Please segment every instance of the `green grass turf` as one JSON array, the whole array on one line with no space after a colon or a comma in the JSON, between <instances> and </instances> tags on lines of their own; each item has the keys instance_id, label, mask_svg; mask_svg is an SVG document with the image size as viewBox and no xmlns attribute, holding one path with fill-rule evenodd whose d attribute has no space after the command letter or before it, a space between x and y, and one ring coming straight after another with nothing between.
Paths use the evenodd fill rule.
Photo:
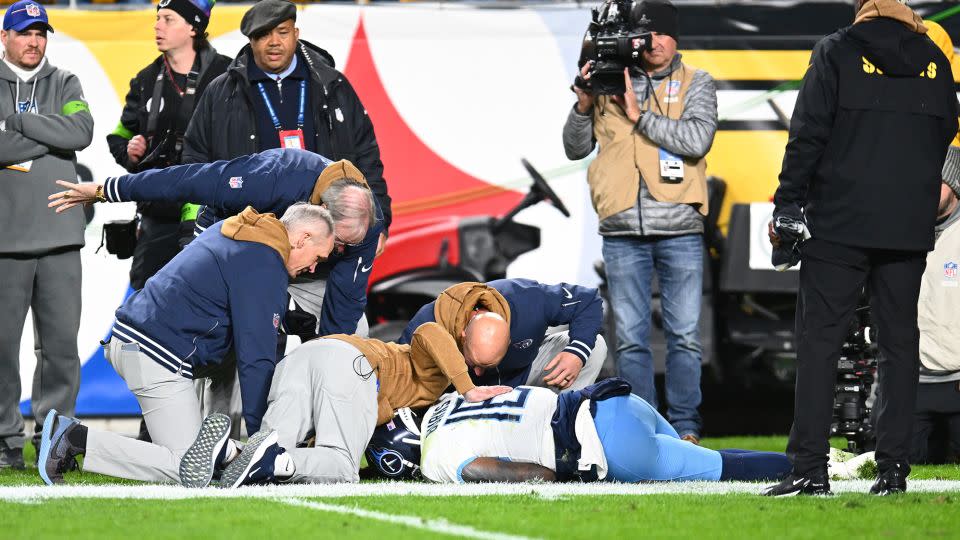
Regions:
<instances>
[{"instance_id":1,"label":"green grass turf","mask_svg":"<svg viewBox=\"0 0 960 540\"><path fill-rule=\"evenodd\" d=\"M408 496L326 500L327 503L426 519L442 519L484 531L543 538L793 538L954 538L960 522L960 496L937 494L910 494L885 499L849 493L829 499L796 498L769 500L750 495L581 496L546 500L534 495L438 498ZM269 538L431 538L444 536L424 530L357 517L285 505L269 500L187 500L163 501L78 499L46 501L40 504L0 504L5 538L42 538L101 539L130 536L161 539L220 538L235 540Z\"/></svg>"},{"instance_id":2,"label":"green grass turf","mask_svg":"<svg viewBox=\"0 0 960 540\"><path fill-rule=\"evenodd\" d=\"M960 493L912 493L887 499L849 493L826 499L794 498L771 500L747 494L713 495L573 496L545 499L539 496L431 497L405 496L310 499L334 505L353 507L394 515L415 516L424 520L441 519L487 532L556 539L660 537L745 538L954 538L960 528ZM163 539L222 538L230 540L309 537L366 538L446 538L450 536L407 526L288 505L263 499L146 500L62 499L25 504L0 502L0 521L5 538L67 538L104 540L132 536ZM702 442L710 448L737 448L776 451L784 449L786 437L707 438ZM960 467L956 466L916 466L911 477L960 480ZM25 471L0 471L0 485L40 484L36 469L30 467ZM97 484L126 482L90 473L70 473L67 477L69 484ZM28 443L26 458L32 463L33 451Z\"/></svg>"},{"instance_id":3,"label":"green grass turf","mask_svg":"<svg viewBox=\"0 0 960 540\"><path fill-rule=\"evenodd\" d=\"M720 437L703 439L702 444L707 447L715 449L733 448L781 452L785 449L787 438L783 436L746 436L744 437ZM24 450L25 459L28 464L26 471L0 470L0 485L38 485L42 483L36 469L32 467L35 453L32 445L27 443ZM916 465L912 467L911 479L960 480L960 465L950 464L948 465ZM75 472L65 475L69 484L138 484L139 482L124 480L92 473L80 473ZM832 439L831 443L834 447L845 448L845 439Z\"/></svg>"}]
</instances>

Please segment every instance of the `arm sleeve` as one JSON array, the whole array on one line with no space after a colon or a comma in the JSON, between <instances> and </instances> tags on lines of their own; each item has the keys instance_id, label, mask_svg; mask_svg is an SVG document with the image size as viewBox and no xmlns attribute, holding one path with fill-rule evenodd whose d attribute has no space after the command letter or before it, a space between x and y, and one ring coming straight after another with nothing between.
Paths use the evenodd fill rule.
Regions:
<instances>
[{"instance_id":1,"label":"arm sleeve","mask_svg":"<svg viewBox=\"0 0 960 540\"><path fill-rule=\"evenodd\" d=\"M319 335L342 334L352 334L356 332L357 325L364 312L367 300L366 291L369 278L373 266L381 225L370 229L360 245L348 247L343 256L332 265L325 289L319 324Z\"/></svg>"},{"instance_id":2,"label":"arm sleeve","mask_svg":"<svg viewBox=\"0 0 960 540\"><path fill-rule=\"evenodd\" d=\"M350 84L344 76L342 86L347 102L345 106L350 106L349 117L355 119L352 147L349 151L356 155L355 164L364 175L372 192L376 198L383 216L383 229L388 230L392 222L391 198L388 193L387 184L383 176L384 167L381 160L379 147L376 138L373 125L366 110Z\"/></svg>"},{"instance_id":3,"label":"arm sleeve","mask_svg":"<svg viewBox=\"0 0 960 540\"><path fill-rule=\"evenodd\" d=\"M266 409L269 390L276 363L278 324L286 306L286 279L280 276L275 261L265 264L262 250L257 250L258 257L250 257L242 270L236 270L228 292L232 330L237 361L238 378L241 391L242 412L249 434L257 432Z\"/></svg>"},{"instance_id":4,"label":"arm sleeve","mask_svg":"<svg viewBox=\"0 0 960 540\"><path fill-rule=\"evenodd\" d=\"M549 326L569 325L569 343L564 350L579 357L585 364L592 351L601 328L603 315L601 298L598 289L565 283L554 285L540 285L545 298L544 304L545 314Z\"/></svg>"},{"instance_id":5,"label":"arm sleeve","mask_svg":"<svg viewBox=\"0 0 960 540\"><path fill-rule=\"evenodd\" d=\"M436 365L452 383L461 395L476 387L470 378L465 361L453 337L437 323L427 323L420 326L414 333L411 342L411 357L413 361L422 366L429 364Z\"/></svg>"},{"instance_id":6,"label":"arm sleeve","mask_svg":"<svg viewBox=\"0 0 960 540\"><path fill-rule=\"evenodd\" d=\"M211 146L210 121L213 105L213 96L216 92L217 81L221 81L220 77L226 77L225 73L210 83L198 101L184 136L184 143L181 158L182 163L205 163L213 160Z\"/></svg>"},{"instance_id":7,"label":"arm sleeve","mask_svg":"<svg viewBox=\"0 0 960 540\"><path fill-rule=\"evenodd\" d=\"M278 181L276 168L259 166L262 159L256 155L239 157L234 160L171 166L163 169L153 169L117 177L108 178L104 183L104 194L109 202L175 202L190 201L197 204L203 204L234 214L241 211L247 206L252 206L262 212L271 211L277 203L277 191L274 186Z\"/></svg>"},{"instance_id":8,"label":"arm sleeve","mask_svg":"<svg viewBox=\"0 0 960 540\"><path fill-rule=\"evenodd\" d=\"M435 322L434 311L435 301L427 304L421 307L410 321L397 341L400 344L409 344L416 329L421 325L428 322Z\"/></svg>"},{"instance_id":9,"label":"arm sleeve","mask_svg":"<svg viewBox=\"0 0 960 540\"><path fill-rule=\"evenodd\" d=\"M130 172L134 172L134 165L130 163L127 151L127 142L140 132L138 113L140 102L140 90L137 78L130 80L130 88L125 99L125 105L122 111L120 120L116 128L107 137L107 143L116 162Z\"/></svg>"},{"instance_id":10,"label":"arm sleeve","mask_svg":"<svg viewBox=\"0 0 960 540\"><path fill-rule=\"evenodd\" d=\"M2 157L0 157L0 167L23 162L37 158L47 154L50 149L46 146L26 137L17 131L8 130L0 131L0 149L2 149Z\"/></svg>"},{"instance_id":11,"label":"arm sleeve","mask_svg":"<svg viewBox=\"0 0 960 540\"><path fill-rule=\"evenodd\" d=\"M78 79L72 73L66 76L62 96L62 102L58 104L60 110L51 113L39 114L28 113L11 115L7 120L7 128L19 132L25 136L48 147L52 150L67 151L78 151L87 147L92 142L94 121L83 95L83 91Z\"/></svg>"},{"instance_id":12,"label":"arm sleeve","mask_svg":"<svg viewBox=\"0 0 960 540\"><path fill-rule=\"evenodd\" d=\"M592 152L596 144L593 134L593 112L592 108L587 114L580 114L576 109L576 103L571 109L563 128L563 143L566 156L571 160L578 160L586 157Z\"/></svg>"},{"instance_id":13,"label":"arm sleeve","mask_svg":"<svg viewBox=\"0 0 960 540\"><path fill-rule=\"evenodd\" d=\"M791 121L788 139L779 180L779 186L773 198L777 212L785 211L798 216L806 203L809 186L830 135L836 111L838 97L837 74L827 55L827 41L821 41L813 51L810 65L801 83Z\"/></svg>"},{"instance_id":14,"label":"arm sleeve","mask_svg":"<svg viewBox=\"0 0 960 540\"><path fill-rule=\"evenodd\" d=\"M678 120L651 112L644 114L640 121L639 130L657 145L675 154L690 158L701 158L708 153L712 145L718 126L716 84L713 78L706 72L701 70L695 74L684 98L683 112Z\"/></svg>"}]
</instances>

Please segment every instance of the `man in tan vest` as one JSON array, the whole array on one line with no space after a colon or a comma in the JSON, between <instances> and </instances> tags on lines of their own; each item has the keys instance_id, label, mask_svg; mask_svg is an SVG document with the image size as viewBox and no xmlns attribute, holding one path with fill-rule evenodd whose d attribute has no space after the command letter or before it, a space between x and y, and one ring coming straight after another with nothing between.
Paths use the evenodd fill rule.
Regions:
<instances>
[{"instance_id":1,"label":"man in tan vest","mask_svg":"<svg viewBox=\"0 0 960 540\"><path fill-rule=\"evenodd\" d=\"M598 153L587 174L594 206L599 216L605 266L616 321L618 374L630 382L635 393L656 407L653 358L649 342L653 273L657 273L667 346L666 395L669 421L684 439L698 443L702 423L697 410L701 400L700 381L702 353L698 331L703 275L703 218L708 212L704 157L712 145L718 122L715 82L708 73L682 63L677 48L679 21L677 8L666 0L644 0L631 12L637 26L652 32L652 49L643 53L641 65L625 69L626 93L618 96L593 95L590 88L591 63L581 66L579 81L573 88L578 100L568 116L563 132L564 148L569 159L584 159L598 146Z\"/></svg>"}]
</instances>

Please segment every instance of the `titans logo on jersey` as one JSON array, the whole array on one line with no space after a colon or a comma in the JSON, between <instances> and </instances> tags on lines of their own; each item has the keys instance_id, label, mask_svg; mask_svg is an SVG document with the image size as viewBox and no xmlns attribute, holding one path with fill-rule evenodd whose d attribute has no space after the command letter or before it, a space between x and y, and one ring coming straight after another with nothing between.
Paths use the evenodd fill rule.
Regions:
<instances>
[{"instance_id":1,"label":"titans logo on jersey","mask_svg":"<svg viewBox=\"0 0 960 540\"><path fill-rule=\"evenodd\" d=\"M422 446L421 469L425 477L436 482L462 482L462 469L478 457L492 457L517 462L535 463L553 469L555 465L555 454L552 429L550 423L557 406L557 396L546 388L518 387L512 391L480 403L468 403L460 396L452 394L427 411Z\"/></svg>"}]
</instances>

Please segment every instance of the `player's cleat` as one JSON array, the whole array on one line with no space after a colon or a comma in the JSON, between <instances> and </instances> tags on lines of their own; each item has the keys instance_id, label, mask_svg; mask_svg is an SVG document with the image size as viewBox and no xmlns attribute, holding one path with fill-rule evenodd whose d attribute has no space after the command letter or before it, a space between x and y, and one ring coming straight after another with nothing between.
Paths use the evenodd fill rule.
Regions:
<instances>
[{"instance_id":1,"label":"player's cleat","mask_svg":"<svg viewBox=\"0 0 960 540\"><path fill-rule=\"evenodd\" d=\"M828 472L830 480L839 480L865 478L870 478L876 476L876 469L875 452L869 452L858 455L844 451L832 447L828 459Z\"/></svg>"},{"instance_id":2,"label":"player's cleat","mask_svg":"<svg viewBox=\"0 0 960 540\"><path fill-rule=\"evenodd\" d=\"M870 493L875 495L884 496L893 494L904 493L907 489L906 479L909 473L907 469L903 468L899 463L880 473L876 481L870 489Z\"/></svg>"},{"instance_id":3,"label":"player's cleat","mask_svg":"<svg viewBox=\"0 0 960 540\"><path fill-rule=\"evenodd\" d=\"M184 487L201 488L209 485L217 468L222 468L232 423L229 416L219 413L214 413L204 419L195 441L182 457L179 468L180 482Z\"/></svg>"},{"instance_id":4,"label":"player's cleat","mask_svg":"<svg viewBox=\"0 0 960 540\"><path fill-rule=\"evenodd\" d=\"M0 443L0 469L10 469L21 470L25 469L25 465L22 448L9 448L4 443Z\"/></svg>"},{"instance_id":5,"label":"player's cleat","mask_svg":"<svg viewBox=\"0 0 960 540\"><path fill-rule=\"evenodd\" d=\"M71 435L74 431L84 429L76 418L58 415L56 409L51 409L48 413L43 424L40 448L38 459L38 468L40 475L46 484L50 485L63 483L63 473L75 466L75 456L85 453L85 448L74 445L71 441Z\"/></svg>"},{"instance_id":6,"label":"player's cleat","mask_svg":"<svg viewBox=\"0 0 960 540\"><path fill-rule=\"evenodd\" d=\"M221 477L220 486L227 488L234 488L244 485L271 483L275 481L274 472L274 463L277 456L286 451L277 444L278 436L276 431L260 431L250 438L238 457L233 460L224 471Z\"/></svg>"},{"instance_id":7,"label":"player's cleat","mask_svg":"<svg viewBox=\"0 0 960 540\"><path fill-rule=\"evenodd\" d=\"M779 483L765 488L760 495L774 497L800 495L827 496L832 495L828 479L825 475L821 476L798 476L791 474Z\"/></svg>"}]
</instances>

